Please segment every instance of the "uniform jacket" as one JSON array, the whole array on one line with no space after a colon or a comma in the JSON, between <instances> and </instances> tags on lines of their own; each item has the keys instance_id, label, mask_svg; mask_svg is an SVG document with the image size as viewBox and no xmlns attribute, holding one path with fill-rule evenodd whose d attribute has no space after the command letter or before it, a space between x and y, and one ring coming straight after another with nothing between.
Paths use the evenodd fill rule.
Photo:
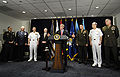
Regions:
<instances>
[{"instance_id":1,"label":"uniform jacket","mask_svg":"<svg viewBox=\"0 0 120 77\"><path fill-rule=\"evenodd\" d=\"M117 26L112 25L112 26L109 27L109 28L106 26L103 27L102 30L104 34L104 46L108 46L112 47L113 46L117 46L117 39L119 36L119 31L117 27Z\"/></svg>"}]
</instances>

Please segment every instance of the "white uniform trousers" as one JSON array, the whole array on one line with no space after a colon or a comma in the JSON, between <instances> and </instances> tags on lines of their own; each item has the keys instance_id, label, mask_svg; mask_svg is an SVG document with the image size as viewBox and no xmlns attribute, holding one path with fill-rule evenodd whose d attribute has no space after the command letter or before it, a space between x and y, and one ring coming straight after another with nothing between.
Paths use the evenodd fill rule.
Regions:
<instances>
[{"instance_id":1,"label":"white uniform trousers","mask_svg":"<svg viewBox=\"0 0 120 77\"><path fill-rule=\"evenodd\" d=\"M30 59L33 59L33 50L34 52L34 60L37 60L37 44L34 40L34 42L30 42Z\"/></svg>"},{"instance_id":2,"label":"white uniform trousers","mask_svg":"<svg viewBox=\"0 0 120 77\"><path fill-rule=\"evenodd\" d=\"M95 64L100 64L101 65L102 64L101 51L101 44L100 46L98 42L94 40L93 42L92 40L92 48L93 56L93 60Z\"/></svg>"}]
</instances>

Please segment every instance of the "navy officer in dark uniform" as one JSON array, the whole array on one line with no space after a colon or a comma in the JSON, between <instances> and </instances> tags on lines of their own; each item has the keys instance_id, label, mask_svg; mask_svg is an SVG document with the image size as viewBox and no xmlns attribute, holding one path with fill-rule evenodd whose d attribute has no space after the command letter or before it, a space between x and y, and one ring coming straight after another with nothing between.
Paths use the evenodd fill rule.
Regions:
<instances>
[{"instance_id":1,"label":"navy officer in dark uniform","mask_svg":"<svg viewBox=\"0 0 120 77\"><path fill-rule=\"evenodd\" d=\"M26 46L28 41L27 36L28 38L28 34L25 30L24 32L25 28L26 27L22 26L20 32L19 30L16 34L16 45L18 48L18 50L16 54L17 58L17 61L23 61L24 60L24 56L25 46Z\"/></svg>"},{"instance_id":2,"label":"navy officer in dark uniform","mask_svg":"<svg viewBox=\"0 0 120 77\"><path fill-rule=\"evenodd\" d=\"M15 32L12 32L12 27L9 26L8 28L8 32L7 30L3 35L4 45L4 52L3 50L4 54L4 61L8 61L9 62L13 61L13 56L14 50L13 52L14 47L13 49L14 45L15 37Z\"/></svg>"}]
</instances>

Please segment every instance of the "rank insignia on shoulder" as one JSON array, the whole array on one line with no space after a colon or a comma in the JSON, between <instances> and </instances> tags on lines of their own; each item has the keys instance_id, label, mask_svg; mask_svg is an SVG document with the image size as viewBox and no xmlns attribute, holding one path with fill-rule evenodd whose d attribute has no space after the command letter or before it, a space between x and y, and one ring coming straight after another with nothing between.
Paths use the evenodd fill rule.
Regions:
<instances>
[{"instance_id":1,"label":"rank insignia on shoulder","mask_svg":"<svg viewBox=\"0 0 120 77\"><path fill-rule=\"evenodd\" d=\"M111 30L115 30L115 27L113 26L112 25Z\"/></svg>"},{"instance_id":2,"label":"rank insignia on shoulder","mask_svg":"<svg viewBox=\"0 0 120 77\"><path fill-rule=\"evenodd\" d=\"M102 29L104 32L106 30L106 26L105 25Z\"/></svg>"},{"instance_id":3,"label":"rank insignia on shoulder","mask_svg":"<svg viewBox=\"0 0 120 77\"><path fill-rule=\"evenodd\" d=\"M83 33L84 35L86 33L86 29Z\"/></svg>"}]
</instances>

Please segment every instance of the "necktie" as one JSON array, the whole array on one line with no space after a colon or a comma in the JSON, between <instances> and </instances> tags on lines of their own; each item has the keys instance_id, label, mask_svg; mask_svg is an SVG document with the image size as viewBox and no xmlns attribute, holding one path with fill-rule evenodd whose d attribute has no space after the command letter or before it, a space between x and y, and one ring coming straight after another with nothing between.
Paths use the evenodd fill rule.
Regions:
<instances>
[{"instance_id":1,"label":"necktie","mask_svg":"<svg viewBox=\"0 0 120 77\"><path fill-rule=\"evenodd\" d=\"M61 37L63 35L63 31L61 31Z\"/></svg>"}]
</instances>

